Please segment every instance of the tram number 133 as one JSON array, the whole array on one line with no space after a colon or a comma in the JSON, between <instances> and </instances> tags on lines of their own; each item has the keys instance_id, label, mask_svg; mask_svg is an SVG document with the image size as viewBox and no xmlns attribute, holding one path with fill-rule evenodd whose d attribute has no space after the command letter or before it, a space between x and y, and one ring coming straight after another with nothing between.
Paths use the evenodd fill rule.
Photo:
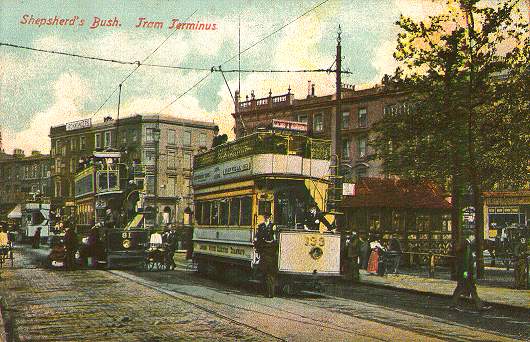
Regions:
<instances>
[{"instance_id":1,"label":"tram number 133","mask_svg":"<svg viewBox=\"0 0 530 342\"><path fill-rule=\"evenodd\" d=\"M325 243L324 237L320 236L306 236L304 237L305 241L305 246L318 246L322 247L326 244Z\"/></svg>"}]
</instances>

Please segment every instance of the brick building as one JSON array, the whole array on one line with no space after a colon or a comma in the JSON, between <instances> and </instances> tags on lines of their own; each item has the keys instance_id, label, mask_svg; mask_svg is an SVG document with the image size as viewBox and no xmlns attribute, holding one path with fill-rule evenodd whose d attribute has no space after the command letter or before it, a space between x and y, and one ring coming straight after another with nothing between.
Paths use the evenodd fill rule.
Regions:
<instances>
[{"instance_id":1,"label":"brick building","mask_svg":"<svg viewBox=\"0 0 530 342\"><path fill-rule=\"evenodd\" d=\"M375 177L382 176L381 161L371 161L367 158L372 152L368 144L371 134L371 126L380 119L386 111L406 110L405 97L403 93L394 91L382 86L376 86L371 88L362 90L356 90L352 87L342 89L341 112L341 147L342 163L351 166L344 168L342 172L346 177L354 180L361 177ZM310 85L306 98L296 99L290 90L285 94L274 96L269 92L269 97L255 98L253 91L250 98L246 97L245 101L239 101L239 94L236 93L238 103L233 114L235 121L235 129L236 137L240 137L271 125L273 119L279 119L293 121L304 122L308 124L310 136L331 139L332 122L336 109L336 95L315 96L315 87Z\"/></svg>"},{"instance_id":2,"label":"brick building","mask_svg":"<svg viewBox=\"0 0 530 342\"><path fill-rule=\"evenodd\" d=\"M153 207L156 201L159 213L167 213L172 223L182 223L184 218L184 209L192 206L191 189L190 185L192 158L200 149L210 148L216 126L212 123L147 114L125 117L118 121L108 117L103 122L93 123L89 119L50 128L51 148L53 163L52 173L55 195L53 203L56 208L63 208L63 215L74 216L76 203L75 192L75 176L78 171L79 162L89 158L99 151L121 151L121 162L129 167L140 164L145 166L146 172L142 191L146 193L146 199ZM84 212L93 212L95 208L82 208ZM94 222L87 221L87 225Z\"/></svg>"},{"instance_id":3,"label":"brick building","mask_svg":"<svg viewBox=\"0 0 530 342\"><path fill-rule=\"evenodd\" d=\"M31 155L25 156L24 151L15 148L13 155L0 152L0 220L6 220L8 215L14 208L23 204L28 200L38 197L42 200L46 200L53 195L53 189L51 185L51 160L50 155L42 154L38 151L32 151Z\"/></svg>"}]
</instances>

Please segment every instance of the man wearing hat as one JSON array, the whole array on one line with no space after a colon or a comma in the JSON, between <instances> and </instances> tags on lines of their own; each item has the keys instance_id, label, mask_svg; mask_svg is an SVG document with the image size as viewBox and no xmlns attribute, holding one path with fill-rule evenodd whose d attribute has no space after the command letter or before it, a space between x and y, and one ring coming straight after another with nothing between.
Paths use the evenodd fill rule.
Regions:
<instances>
[{"instance_id":1,"label":"man wearing hat","mask_svg":"<svg viewBox=\"0 0 530 342\"><path fill-rule=\"evenodd\" d=\"M274 297L275 293L277 266L277 244L274 227L271 218L270 212L264 213L264 222L258 225L258 228L255 239L255 246L260 258L259 267L263 273L265 278L266 292L266 296L270 298Z\"/></svg>"},{"instance_id":2,"label":"man wearing hat","mask_svg":"<svg viewBox=\"0 0 530 342\"><path fill-rule=\"evenodd\" d=\"M461 295L471 296L477 310L486 310L492 308L484 305L477 293L477 289L474 276L475 270L475 262L473 252L475 239L473 235L471 235L466 239L457 245L456 255L457 271L457 286L454 291L450 308L459 309L458 302Z\"/></svg>"}]
</instances>

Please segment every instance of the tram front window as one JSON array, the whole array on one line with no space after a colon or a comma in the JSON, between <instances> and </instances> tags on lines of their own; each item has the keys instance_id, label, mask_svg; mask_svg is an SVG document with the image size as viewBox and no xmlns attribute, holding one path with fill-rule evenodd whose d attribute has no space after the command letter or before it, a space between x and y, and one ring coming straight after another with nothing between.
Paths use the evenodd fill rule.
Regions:
<instances>
[{"instance_id":1,"label":"tram front window","mask_svg":"<svg viewBox=\"0 0 530 342\"><path fill-rule=\"evenodd\" d=\"M304 220L305 211L304 200L300 198L300 195L293 191L288 192L278 192L276 195L275 210L275 214L274 216L276 224L290 227L291 228L295 228L297 223L302 223Z\"/></svg>"}]
</instances>

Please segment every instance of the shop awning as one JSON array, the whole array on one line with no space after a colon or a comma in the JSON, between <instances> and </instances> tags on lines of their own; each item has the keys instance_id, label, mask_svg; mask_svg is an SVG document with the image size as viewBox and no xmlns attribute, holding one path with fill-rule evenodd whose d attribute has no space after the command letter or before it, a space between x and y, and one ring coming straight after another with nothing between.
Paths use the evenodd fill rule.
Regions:
<instances>
[{"instance_id":1,"label":"shop awning","mask_svg":"<svg viewBox=\"0 0 530 342\"><path fill-rule=\"evenodd\" d=\"M19 204L18 203L15 207L7 216L8 219L20 219L22 216L21 205Z\"/></svg>"},{"instance_id":2,"label":"shop awning","mask_svg":"<svg viewBox=\"0 0 530 342\"><path fill-rule=\"evenodd\" d=\"M136 214L136 215L132 221L130 221L126 228L126 229L130 229L139 228L141 225L144 214Z\"/></svg>"}]
</instances>

